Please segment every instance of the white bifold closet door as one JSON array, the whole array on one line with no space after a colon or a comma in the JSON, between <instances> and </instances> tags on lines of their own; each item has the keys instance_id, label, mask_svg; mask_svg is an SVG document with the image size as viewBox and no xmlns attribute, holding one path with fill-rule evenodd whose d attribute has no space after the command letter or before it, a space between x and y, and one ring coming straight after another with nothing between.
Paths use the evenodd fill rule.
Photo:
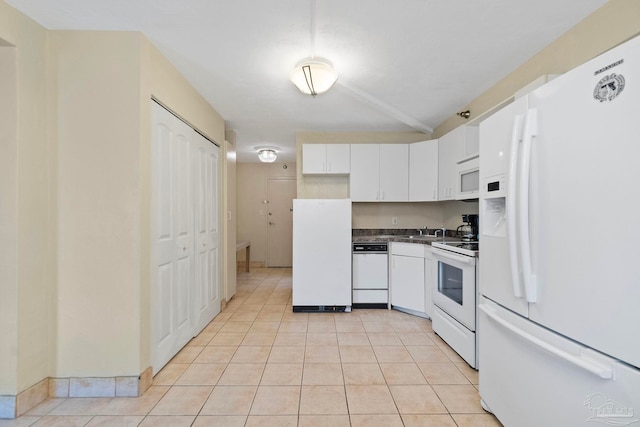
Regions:
<instances>
[{"instance_id":1,"label":"white bifold closet door","mask_svg":"<svg viewBox=\"0 0 640 427\"><path fill-rule=\"evenodd\" d=\"M194 322L196 334L200 332L220 311L220 262L221 258L220 245L221 239L218 203L219 199L219 148L196 132L194 138L194 216L195 236L194 315Z\"/></svg>"},{"instance_id":2,"label":"white bifold closet door","mask_svg":"<svg viewBox=\"0 0 640 427\"><path fill-rule=\"evenodd\" d=\"M152 319L152 362L154 374L158 372L190 339L199 333L220 310L220 251L219 214L219 148L196 132L189 126L157 103L153 101L152 167L152 273L151 277Z\"/></svg>"}]
</instances>

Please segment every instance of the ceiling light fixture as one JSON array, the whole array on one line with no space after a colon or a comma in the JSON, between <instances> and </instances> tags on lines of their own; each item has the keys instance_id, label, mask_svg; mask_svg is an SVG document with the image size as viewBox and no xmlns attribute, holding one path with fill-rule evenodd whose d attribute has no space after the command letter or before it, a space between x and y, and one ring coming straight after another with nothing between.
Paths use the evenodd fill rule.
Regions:
<instances>
[{"instance_id":1,"label":"ceiling light fixture","mask_svg":"<svg viewBox=\"0 0 640 427\"><path fill-rule=\"evenodd\" d=\"M298 63L290 75L290 79L302 93L311 95L314 97L327 91L334 85L338 77L337 73L328 60L316 57L312 57L304 59Z\"/></svg>"},{"instance_id":2,"label":"ceiling light fixture","mask_svg":"<svg viewBox=\"0 0 640 427\"><path fill-rule=\"evenodd\" d=\"M469 119L470 115L470 110L466 110L466 111L455 113L459 116L466 119Z\"/></svg>"},{"instance_id":3,"label":"ceiling light fixture","mask_svg":"<svg viewBox=\"0 0 640 427\"><path fill-rule=\"evenodd\" d=\"M277 158L277 148L275 147L256 147L256 149L258 153L258 157L261 162L268 163L274 163Z\"/></svg>"},{"instance_id":4,"label":"ceiling light fixture","mask_svg":"<svg viewBox=\"0 0 640 427\"><path fill-rule=\"evenodd\" d=\"M330 61L315 56L316 16L316 0L311 0L310 27L310 57L301 60L290 74L290 79L303 94L311 95L314 97L327 91L332 87L337 80L338 75Z\"/></svg>"}]
</instances>

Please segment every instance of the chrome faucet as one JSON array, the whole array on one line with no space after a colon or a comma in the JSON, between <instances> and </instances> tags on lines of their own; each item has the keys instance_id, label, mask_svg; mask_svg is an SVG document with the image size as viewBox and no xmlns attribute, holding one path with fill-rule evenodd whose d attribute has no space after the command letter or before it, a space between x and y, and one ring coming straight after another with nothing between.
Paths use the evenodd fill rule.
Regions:
<instances>
[{"instance_id":1,"label":"chrome faucet","mask_svg":"<svg viewBox=\"0 0 640 427\"><path fill-rule=\"evenodd\" d=\"M439 231L443 234L440 236L444 239L446 235L446 228L442 227L444 228L438 229L437 228L434 232L434 236L437 237L438 235L438 231Z\"/></svg>"},{"instance_id":2,"label":"chrome faucet","mask_svg":"<svg viewBox=\"0 0 640 427\"><path fill-rule=\"evenodd\" d=\"M428 228L426 225L423 229L419 228L415 229L419 232L419 235L428 235Z\"/></svg>"}]
</instances>

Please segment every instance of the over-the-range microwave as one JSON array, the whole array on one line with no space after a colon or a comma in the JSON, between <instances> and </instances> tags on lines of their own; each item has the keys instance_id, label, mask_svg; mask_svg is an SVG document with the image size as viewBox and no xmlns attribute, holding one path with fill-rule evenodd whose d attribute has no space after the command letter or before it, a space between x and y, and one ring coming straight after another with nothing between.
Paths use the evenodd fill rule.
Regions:
<instances>
[{"instance_id":1,"label":"over-the-range microwave","mask_svg":"<svg viewBox=\"0 0 640 427\"><path fill-rule=\"evenodd\" d=\"M479 155L476 154L461 160L457 164L456 199L460 200L467 199L474 199L479 197Z\"/></svg>"}]
</instances>

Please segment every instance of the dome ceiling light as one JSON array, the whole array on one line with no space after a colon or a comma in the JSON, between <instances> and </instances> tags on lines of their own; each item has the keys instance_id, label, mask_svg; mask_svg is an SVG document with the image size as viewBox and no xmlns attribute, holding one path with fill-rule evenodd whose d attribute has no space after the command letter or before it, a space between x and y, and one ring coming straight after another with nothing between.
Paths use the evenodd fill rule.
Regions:
<instances>
[{"instance_id":1,"label":"dome ceiling light","mask_svg":"<svg viewBox=\"0 0 640 427\"><path fill-rule=\"evenodd\" d=\"M257 151L259 160L264 163L274 163L277 158L277 153L279 149L276 147L264 146L259 147L253 147Z\"/></svg>"},{"instance_id":2,"label":"dome ceiling light","mask_svg":"<svg viewBox=\"0 0 640 427\"><path fill-rule=\"evenodd\" d=\"M327 91L337 82L338 75L328 60L319 57L313 58L304 59L298 63L290 75L290 79L302 93L310 95L314 97Z\"/></svg>"},{"instance_id":3,"label":"dome ceiling light","mask_svg":"<svg viewBox=\"0 0 640 427\"><path fill-rule=\"evenodd\" d=\"M302 59L296 66L290 75L290 79L303 94L311 95L314 97L327 91L332 87L337 80L338 75L330 61L324 58L316 57L315 52L316 20L316 0L311 0L310 27L310 57Z\"/></svg>"}]
</instances>

